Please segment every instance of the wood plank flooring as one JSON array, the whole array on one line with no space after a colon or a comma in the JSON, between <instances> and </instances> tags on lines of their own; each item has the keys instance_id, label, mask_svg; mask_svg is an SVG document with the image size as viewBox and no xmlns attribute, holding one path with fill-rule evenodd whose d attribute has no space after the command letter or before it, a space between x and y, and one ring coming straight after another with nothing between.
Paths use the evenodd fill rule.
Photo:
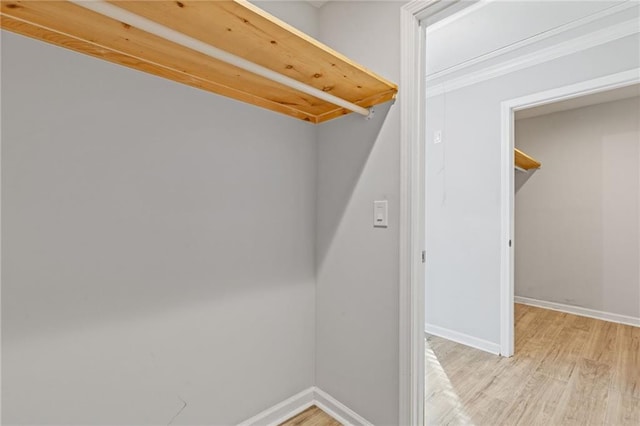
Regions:
<instances>
[{"instance_id":1,"label":"wood plank flooring","mask_svg":"<svg viewBox=\"0 0 640 426\"><path fill-rule=\"evenodd\" d=\"M499 357L433 336L426 338L426 372L425 415L427 425L568 425L610 425L615 426L640 425L640 328L608 322L517 304L515 308L516 328L515 338L516 354L511 358Z\"/></svg>"},{"instance_id":2,"label":"wood plank flooring","mask_svg":"<svg viewBox=\"0 0 640 426\"><path fill-rule=\"evenodd\" d=\"M312 406L294 417L284 422L279 426L302 426L300 425L309 426L342 426L341 424L316 406Z\"/></svg>"}]
</instances>

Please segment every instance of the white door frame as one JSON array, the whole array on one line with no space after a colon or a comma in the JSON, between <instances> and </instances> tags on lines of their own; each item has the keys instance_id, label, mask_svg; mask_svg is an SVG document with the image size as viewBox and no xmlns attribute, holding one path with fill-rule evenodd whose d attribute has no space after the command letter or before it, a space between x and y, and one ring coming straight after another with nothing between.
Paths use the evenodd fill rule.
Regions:
<instances>
[{"instance_id":1,"label":"white door frame","mask_svg":"<svg viewBox=\"0 0 640 426\"><path fill-rule=\"evenodd\" d=\"M401 7L401 75L399 100L401 108L401 186L400 190L399 329L399 424L403 426L424 425L424 364L425 360L424 345L425 294L424 267L422 260L422 252L425 246L425 188L424 129L425 117L424 104L426 100L424 62L425 25L430 25L450 16L467 7L474 2L457 0L415 0Z\"/></svg>"},{"instance_id":2,"label":"white door frame","mask_svg":"<svg viewBox=\"0 0 640 426\"><path fill-rule=\"evenodd\" d=\"M630 70L570 85L560 87L501 102L501 265L500 302L501 309L500 316L501 355L511 357L514 353L514 216L514 200L515 196L514 187L514 116L516 111L524 109L605 91L640 83L640 68Z\"/></svg>"}]
</instances>

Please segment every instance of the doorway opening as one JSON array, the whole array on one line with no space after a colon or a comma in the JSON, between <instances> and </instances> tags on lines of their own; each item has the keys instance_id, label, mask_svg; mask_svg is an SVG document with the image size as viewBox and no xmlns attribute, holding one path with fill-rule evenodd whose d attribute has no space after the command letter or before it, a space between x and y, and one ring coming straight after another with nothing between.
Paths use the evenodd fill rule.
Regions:
<instances>
[{"instance_id":1,"label":"doorway opening","mask_svg":"<svg viewBox=\"0 0 640 426\"><path fill-rule=\"evenodd\" d=\"M619 247L629 245L638 251L638 218L637 203L639 179L630 175L637 172L639 154L636 111L640 93L640 76L636 70L625 72L508 101L502 102L502 215L501 353L509 357L525 346L531 333L518 333L518 323L538 320L540 333L554 333L543 325L560 321L567 313L636 325L638 313L631 312L640 295L633 296L629 277L621 277L620 261L638 285L638 256ZM526 170L515 168L514 148L528 153L542 162L541 168ZM624 221L634 224L634 229L618 230ZM548 309L562 312L549 314ZM628 208L635 205L635 213ZM635 123L636 131L630 128Z\"/></svg>"},{"instance_id":2,"label":"doorway opening","mask_svg":"<svg viewBox=\"0 0 640 426\"><path fill-rule=\"evenodd\" d=\"M640 149L639 121L640 113L640 84L623 87L521 110L515 113L514 222L514 290L515 354L530 351L533 345L546 342L550 345L574 346L573 355L584 350L593 352L600 334L616 335L615 322L633 324L640 316L639 247ZM521 159L522 152L530 154L540 162L530 165ZM559 379L566 379L573 364L569 359ZM593 354L584 353L585 358L594 358ZM556 372L558 366L547 366Z\"/></svg>"}]
</instances>

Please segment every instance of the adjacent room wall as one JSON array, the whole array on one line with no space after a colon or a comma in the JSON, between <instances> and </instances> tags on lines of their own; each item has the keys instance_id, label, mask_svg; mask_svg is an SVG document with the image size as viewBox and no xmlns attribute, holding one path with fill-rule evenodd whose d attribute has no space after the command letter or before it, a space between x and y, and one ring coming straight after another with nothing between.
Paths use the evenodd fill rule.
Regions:
<instances>
[{"instance_id":1,"label":"adjacent room wall","mask_svg":"<svg viewBox=\"0 0 640 426\"><path fill-rule=\"evenodd\" d=\"M194 424L228 425L237 423L314 384L316 171L316 130L312 125L206 92L9 33L2 32L2 422L8 424L117 424L121 425ZM294 24L305 30L303 21Z\"/></svg>"},{"instance_id":2,"label":"adjacent room wall","mask_svg":"<svg viewBox=\"0 0 640 426\"><path fill-rule=\"evenodd\" d=\"M621 0L595 1L571 1L553 0L553 12L549 13L549 5L542 1L500 1L491 0L476 4L456 15L430 26L427 31L429 42L426 46L426 74L430 75L447 70L465 62L508 47L516 42L534 37L557 28L565 24L588 16L600 11L613 8ZM474 34L472 43L468 43L470 34Z\"/></svg>"},{"instance_id":3,"label":"adjacent room wall","mask_svg":"<svg viewBox=\"0 0 640 426\"><path fill-rule=\"evenodd\" d=\"M544 166L529 179L516 195L515 276L515 295L583 307L640 319L640 232L640 98L636 97L516 121L516 146L541 161Z\"/></svg>"},{"instance_id":4,"label":"adjacent room wall","mask_svg":"<svg viewBox=\"0 0 640 426\"><path fill-rule=\"evenodd\" d=\"M500 340L501 218L500 210L501 168L501 102L511 99L640 67L640 39L637 33L613 39L591 47L576 50L572 53L541 62L519 62L517 67L499 69L501 61L553 46L604 28L609 36L622 28L627 28L638 19L637 3L634 9L629 9L526 47L523 52L517 51L442 77L431 82L432 93L427 100L427 137L426 144L427 172L426 317L427 329L432 326L481 345L486 349L498 352ZM489 65L497 67L492 79L472 80L469 75ZM469 78L467 86L454 86L457 77ZM435 145L433 135L436 130L442 131L442 142ZM548 2L549 14L554 12L554 2ZM464 43L476 43L476 37L468 37ZM434 87L444 90L435 93Z\"/></svg>"},{"instance_id":5,"label":"adjacent room wall","mask_svg":"<svg viewBox=\"0 0 640 426\"><path fill-rule=\"evenodd\" d=\"M320 125L318 142L317 297L316 303L317 317L316 384L375 425L392 425L398 423L399 361L398 355L399 229L400 112L398 104L388 103L376 108L376 116L369 122L356 114ZM402 2L329 2L320 9L320 32L322 41L392 81L399 82L400 41L399 14ZM373 201L387 199L389 203L389 228L373 228Z\"/></svg>"}]
</instances>

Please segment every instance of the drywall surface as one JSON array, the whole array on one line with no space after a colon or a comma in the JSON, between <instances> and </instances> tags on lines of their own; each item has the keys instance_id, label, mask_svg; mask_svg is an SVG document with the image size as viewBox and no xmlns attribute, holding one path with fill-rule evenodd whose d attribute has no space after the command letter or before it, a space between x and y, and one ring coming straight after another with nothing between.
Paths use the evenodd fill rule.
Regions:
<instances>
[{"instance_id":1,"label":"drywall surface","mask_svg":"<svg viewBox=\"0 0 640 426\"><path fill-rule=\"evenodd\" d=\"M474 81L470 79L471 84L455 86L453 76L432 83L436 86L446 83L445 90L427 97L427 122L426 159L427 163L426 282L426 323L494 344L500 344L500 245L501 231L500 214L501 102L518 97L636 68L640 65L640 41L637 34L612 39L608 42L540 62L519 63L520 68L507 68L487 79ZM581 28L582 34L571 32L540 43L545 49L552 40L556 44L582 36L603 25L602 29L614 25L608 17L605 23L593 22ZM435 130L442 130L443 143L435 144L433 137ZM468 78L479 75L472 68L461 70ZM529 45L526 53L536 52L536 45ZM630 16L622 16L625 23Z\"/></svg>"},{"instance_id":2,"label":"drywall surface","mask_svg":"<svg viewBox=\"0 0 640 426\"><path fill-rule=\"evenodd\" d=\"M399 105L387 104L376 107L376 117L368 121L354 114L319 126L318 142L317 297L316 384L375 425L390 425L398 423L398 367L399 215L399 152L400 148ZM399 13L402 2L329 2L320 9L320 32L322 41L392 81L399 82ZM373 200L389 201L389 228L373 228Z\"/></svg>"},{"instance_id":3,"label":"drywall surface","mask_svg":"<svg viewBox=\"0 0 640 426\"><path fill-rule=\"evenodd\" d=\"M312 37L319 38L319 27L318 10L306 1L284 0L286 1L271 0L251 1L250 2L281 20L299 29Z\"/></svg>"},{"instance_id":4,"label":"drywall surface","mask_svg":"<svg viewBox=\"0 0 640 426\"><path fill-rule=\"evenodd\" d=\"M578 19L582 19L604 10L613 8L624 1L570 1L554 0L552 13L545 1L489 1L475 4L462 12L432 26L427 30L430 42L426 45L426 75L432 75L452 68L459 64L508 47L523 40L536 37L546 32L555 30ZM469 34L473 34L473 43L469 43Z\"/></svg>"},{"instance_id":5,"label":"drywall surface","mask_svg":"<svg viewBox=\"0 0 640 426\"><path fill-rule=\"evenodd\" d=\"M314 384L314 337L316 129L311 125L261 109L5 32L2 36L2 424L115 424L124 425L191 424L230 425L241 421Z\"/></svg>"},{"instance_id":6,"label":"drywall surface","mask_svg":"<svg viewBox=\"0 0 640 426\"><path fill-rule=\"evenodd\" d=\"M516 121L516 146L540 160L544 165L516 194L515 239L515 295L578 306L626 316L640 317L640 118L640 98L636 97Z\"/></svg>"}]
</instances>

